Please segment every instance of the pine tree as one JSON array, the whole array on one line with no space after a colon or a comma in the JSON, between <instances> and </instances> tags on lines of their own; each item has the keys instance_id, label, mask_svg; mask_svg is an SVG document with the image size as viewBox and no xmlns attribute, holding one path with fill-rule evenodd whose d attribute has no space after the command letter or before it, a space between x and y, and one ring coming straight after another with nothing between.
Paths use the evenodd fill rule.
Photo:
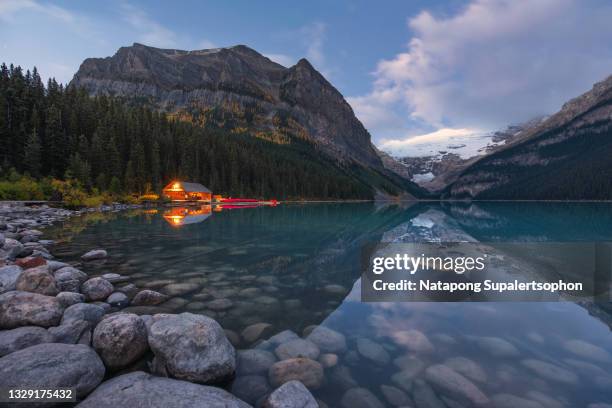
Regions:
<instances>
[{"instance_id":1,"label":"pine tree","mask_svg":"<svg viewBox=\"0 0 612 408\"><path fill-rule=\"evenodd\" d=\"M33 177L40 177L41 173L42 163L42 148L39 135L35 127L30 134L27 140L25 151L24 163L26 171Z\"/></svg>"}]
</instances>

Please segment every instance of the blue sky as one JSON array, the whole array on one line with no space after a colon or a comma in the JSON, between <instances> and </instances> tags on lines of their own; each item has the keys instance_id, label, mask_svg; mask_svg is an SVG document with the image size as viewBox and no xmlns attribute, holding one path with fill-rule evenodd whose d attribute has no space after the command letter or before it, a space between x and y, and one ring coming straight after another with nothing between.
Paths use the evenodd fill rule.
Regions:
<instances>
[{"instance_id":1,"label":"blue sky","mask_svg":"<svg viewBox=\"0 0 612 408\"><path fill-rule=\"evenodd\" d=\"M453 134L495 129L555 111L568 99L585 91L612 72L612 3L602 0L522 0L362 1L257 2L247 1L157 1L113 0L104 2L24 0L0 0L0 60L28 67L36 65L44 76L54 76L62 82L68 82L84 58L110 56L120 47L137 42L165 48L196 49L245 44L287 66L304 56L342 92L379 145L433 132Z\"/></svg>"}]
</instances>

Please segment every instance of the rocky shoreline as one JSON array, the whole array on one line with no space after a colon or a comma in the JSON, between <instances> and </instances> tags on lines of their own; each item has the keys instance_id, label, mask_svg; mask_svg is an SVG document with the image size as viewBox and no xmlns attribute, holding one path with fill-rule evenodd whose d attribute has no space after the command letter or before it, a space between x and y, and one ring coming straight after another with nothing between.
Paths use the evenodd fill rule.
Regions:
<instances>
[{"instance_id":1,"label":"rocky shoreline","mask_svg":"<svg viewBox=\"0 0 612 408\"><path fill-rule=\"evenodd\" d=\"M121 205L107 206L94 210L75 211L41 206L28 207L17 203L5 203L0 206L0 388L75 388L79 407L112 407L121 406L144 407L189 407L193 406L232 407L312 407L324 406L307 390L317 388L322 381L323 367L316 359L320 353L318 346L313 360L304 356L304 349L315 344L301 339L291 331L283 332L267 340L264 347L237 352L229 339L236 333L226 332L214 319L193 313L141 315L122 311L127 306L155 306L167 300L167 296L149 289L140 290L117 274L88 275L76 267L55 259L48 248L54 243L43 239L41 229L56 222L91 211L117 211L136 207ZM335 349L344 342L343 335L321 327L319 337L322 346ZM102 262L108 255L104 249L92 249L81 257L82 262ZM263 348L271 343L283 344L281 361ZM250 327L251 336L258 337L265 332L265 327ZM244 374L232 384L231 393L222 388L235 378L237 370Z\"/></svg>"}]
</instances>

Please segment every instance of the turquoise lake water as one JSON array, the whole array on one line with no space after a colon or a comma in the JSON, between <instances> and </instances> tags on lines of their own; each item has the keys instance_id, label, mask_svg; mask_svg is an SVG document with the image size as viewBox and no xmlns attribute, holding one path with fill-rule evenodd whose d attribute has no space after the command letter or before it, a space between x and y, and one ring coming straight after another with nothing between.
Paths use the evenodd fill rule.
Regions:
<instances>
[{"instance_id":1,"label":"turquoise lake water","mask_svg":"<svg viewBox=\"0 0 612 408\"><path fill-rule=\"evenodd\" d=\"M523 406L544 407L585 407L594 403L612 403L612 314L610 304L560 302L400 303L360 303L359 298L360 253L365 244L381 242L450 241L463 238L484 242L537 242L612 241L612 204L591 203L423 203L401 206L384 206L371 203L285 204L281 206L213 211L207 208L187 211L166 209L86 215L49 229L49 237L58 240L52 251L59 259L77 263L81 254L98 246L110 252L106 263L81 265L89 275L116 272L129 278L126 283L163 292L171 287L172 300L153 309L132 311L147 313L162 311L203 313L216 319L224 328L240 333L251 324L270 323L264 338L287 329L301 335L313 325L324 325L345 334L348 347L334 367L326 368L323 385L312 392L330 407L340 406L345 390L356 387L367 388L383 406L392 406L382 390L388 385L402 390L408 407L452 407L456 400L430 387L422 370L437 363L452 366L469 378L497 406L516 406L519 397ZM207 307L213 299L229 299L231 306L221 311ZM402 340L402 332L423 334L418 346ZM241 340L238 349L257 346Z\"/></svg>"}]
</instances>

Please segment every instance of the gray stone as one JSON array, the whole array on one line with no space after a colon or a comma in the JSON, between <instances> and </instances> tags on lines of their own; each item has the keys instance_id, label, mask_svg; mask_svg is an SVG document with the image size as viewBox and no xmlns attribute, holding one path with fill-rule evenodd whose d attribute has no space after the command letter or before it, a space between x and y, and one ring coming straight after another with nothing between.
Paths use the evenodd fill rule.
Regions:
<instances>
[{"instance_id":1,"label":"gray stone","mask_svg":"<svg viewBox=\"0 0 612 408\"><path fill-rule=\"evenodd\" d=\"M321 364L313 360L305 358L294 358L277 362L270 367L268 375L270 383L275 388L291 380L296 380L302 382L308 389L317 389L321 386L324 376Z\"/></svg>"},{"instance_id":2,"label":"gray stone","mask_svg":"<svg viewBox=\"0 0 612 408\"><path fill-rule=\"evenodd\" d=\"M156 367L163 367L168 374L176 378L202 383L214 383L228 379L233 375L236 367L235 351L220 325L214 320L204 316L187 313L176 315L156 315L150 328L149 337L149 343L157 361Z\"/></svg>"},{"instance_id":3,"label":"gray stone","mask_svg":"<svg viewBox=\"0 0 612 408\"><path fill-rule=\"evenodd\" d=\"M272 345L279 345L286 342L297 339L299 339L299 337L296 333L291 330L285 330L281 332L276 334L268 339L268 342Z\"/></svg>"},{"instance_id":4,"label":"gray stone","mask_svg":"<svg viewBox=\"0 0 612 408\"><path fill-rule=\"evenodd\" d=\"M345 392L341 400L341 406L344 408L384 408L384 404L373 394L369 390L365 388L353 388Z\"/></svg>"},{"instance_id":5,"label":"gray stone","mask_svg":"<svg viewBox=\"0 0 612 408\"><path fill-rule=\"evenodd\" d=\"M70 266L68 263L66 263L58 261L52 260L50 260L46 262L52 272L54 272L62 268Z\"/></svg>"},{"instance_id":6,"label":"gray stone","mask_svg":"<svg viewBox=\"0 0 612 408\"><path fill-rule=\"evenodd\" d=\"M93 346L100 356L108 368L113 370L125 367L139 359L148 350L147 331L145 324L137 315L126 313L119 313L110 316L102 320L95 328L93 335Z\"/></svg>"},{"instance_id":7,"label":"gray stone","mask_svg":"<svg viewBox=\"0 0 612 408\"><path fill-rule=\"evenodd\" d=\"M473 381L485 383L487 379L486 373L482 367L474 361L464 357L455 357L446 360L444 364L459 373L462 374L468 378Z\"/></svg>"},{"instance_id":8,"label":"gray stone","mask_svg":"<svg viewBox=\"0 0 612 408\"><path fill-rule=\"evenodd\" d=\"M56 297L60 303L64 307L68 307L78 303L82 303L86 300L83 294L72 292L60 292Z\"/></svg>"},{"instance_id":9,"label":"gray stone","mask_svg":"<svg viewBox=\"0 0 612 408\"><path fill-rule=\"evenodd\" d=\"M129 279L129 278L116 273L109 273L101 275L102 278L114 284L117 283L124 282Z\"/></svg>"},{"instance_id":10,"label":"gray stone","mask_svg":"<svg viewBox=\"0 0 612 408\"><path fill-rule=\"evenodd\" d=\"M16 290L16 284L19 277L22 272L22 270L19 266L15 265L8 266L0 267L0 294L10 291Z\"/></svg>"},{"instance_id":11,"label":"gray stone","mask_svg":"<svg viewBox=\"0 0 612 408\"><path fill-rule=\"evenodd\" d=\"M146 373L139 371L112 378L102 384L82 402L78 406L78 408L115 408L119 407L142 408L165 408L169 407L178 408L208 407L213 408L249 408L249 405L220 388L207 386L166 378L156 377Z\"/></svg>"},{"instance_id":12,"label":"gray stone","mask_svg":"<svg viewBox=\"0 0 612 408\"><path fill-rule=\"evenodd\" d=\"M107 303L114 307L118 307L121 308L125 307L130 303L127 295L121 292L113 292L106 300Z\"/></svg>"},{"instance_id":13,"label":"gray stone","mask_svg":"<svg viewBox=\"0 0 612 408\"><path fill-rule=\"evenodd\" d=\"M0 358L0 387L15 388L51 389L56 388L75 388L77 397L82 398L94 389L104 379L105 369L103 363L93 349L88 346L50 343L32 346Z\"/></svg>"},{"instance_id":14,"label":"gray stone","mask_svg":"<svg viewBox=\"0 0 612 408\"><path fill-rule=\"evenodd\" d=\"M518 408L516 407L525 408L546 408L538 402L519 397L511 394L502 393L494 395L491 399L492 404L496 408Z\"/></svg>"},{"instance_id":15,"label":"gray stone","mask_svg":"<svg viewBox=\"0 0 612 408\"><path fill-rule=\"evenodd\" d=\"M430 408L447 408L445 404L436 394L430 386L421 380L415 380L414 382L412 396L415 403L417 407Z\"/></svg>"},{"instance_id":16,"label":"gray stone","mask_svg":"<svg viewBox=\"0 0 612 408\"><path fill-rule=\"evenodd\" d=\"M386 385L381 385L380 388L383 395L388 403L393 406L403 406L408 405L410 400L406 393L400 389L392 386Z\"/></svg>"},{"instance_id":17,"label":"gray stone","mask_svg":"<svg viewBox=\"0 0 612 408\"><path fill-rule=\"evenodd\" d=\"M270 331L272 330L272 325L267 323L257 323L246 327L241 333L242 338L248 343L252 343L264 336Z\"/></svg>"},{"instance_id":18,"label":"gray stone","mask_svg":"<svg viewBox=\"0 0 612 408\"><path fill-rule=\"evenodd\" d=\"M425 334L418 330L410 329L412 330L406 330L400 331L393 333L393 339L396 344L403 347L412 352L419 353L426 353L434 351L434 346L430 341Z\"/></svg>"},{"instance_id":19,"label":"gray stone","mask_svg":"<svg viewBox=\"0 0 612 408\"><path fill-rule=\"evenodd\" d=\"M168 296L162 294L158 292L151 290L146 289L137 293L132 300L132 305L139 306L153 306L158 305L168 300Z\"/></svg>"},{"instance_id":20,"label":"gray stone","mask_svg":"<svg viewBox=\"0 0 612 408\"><path fill-rule=\"evenodd\" d=\"M350 370L347 366L339 365L331 369L329 378L331 383L333 387L344 391L358 386L356 380L354 379Z\"/></svg>"},{"instance_id":21,"label":"gray stone","mask_svg":"<svg viewBox=\"0 0 612 408\"><path fill-rule=\"evenodd\" d=\"M266 377L258 375L239 376L234 380L231 386L231 393L247 403L254 404L261 398L270 392L271 390Z\"/></svg>"},{"instance_id":22,"label":"gray stone","mask_svg":"<svg viewBox=\"0 0 612 408\"><path fill-rule=\"evenodd\" d=\"M428 367L425 371L425 378L433 387L442 393L461 402L466 402L476 406L487 404L489 401L485 394L474 384L462 375L453 370L447 366L438 364Z\"/></svg>"},{"instance_id":23,"label":"gray stone","mask_svg":"<svg viewBox=\"0 0 612 408\"><path fill-rule=\"evenodd\" d=\"M81 287L81 291L85 296L88 301L100 301L104 300L113 292L114 288L112 284L103 278L98 277L87 280L83 283Z\"/></svg>"},{"instance_id":24,"label":"gray stone","mask_svg":"<svg viewBox=\"0 0 612 408\"><path fill-rule=\"evenodd\" d=\"M273 353L264 350L252 349L240 350L237 353L237 375L267 374L269 369L277 360Z\"/></svg>"},{"instance_id":25,"label":"gray stone","mask_svg":"<svg viewBox=\"0 0 612 408\"><path fill-rule=\"evenodd\" d=\"M561 383L570 384L576 384L578 381L578 377L572 372L553 364L534 359L528 359L521 361L521 364L528 368L537 375L544 379Z\"/></svg>"},{"instance_id":26,"label":"gray stone","mask_svg":"<svg viewBox=\"0 0 612 408\"><path fill-rule=\"evenodd\" d=\"M229 309L233 307L233 303L230 299L222 298L220 299L216 299L211 301L206 304L206 307L211 310L217 311L221 311Z\"/></svg>"},{"instance_id":27,"label":"gray stone","mask_svg":"<svg viewBox=\"0 0 612 408\"><path fill-rule=\"evenodd\" d=\"M357 348L360 354L367 359L376 364L383 365L388 364L390 360L390 356L388 352L379 344L372 341L366 338L361 338L357 340Z\"/></svg>"},{"instance_id":28,"label":"gray stone","mask_svg":"<svg viewBox=\"0 0 612 408\"><path fill-rule=\"evenodd\" d=\"M119 287L116 287L115 290L119 292L125 293L128 297L133 298L138 292L138 288L133 283L129 283Z\"/></svg>"},{"instance_id":29,"label":"gray stone","mask_svg":"<svg viewBox=\"0 0 612 408\"><path fill-rule=\"evenodd\" d=\"M108 256L108 252L102 249L94 249L96 250L91 250L80 257L84 261L90 261L104 259Z\"/></svg>"},{"instance_id":30,"label":"gray stone","mask_svg":"<svg viewBox=\"0 0 612 408\"><path fill-rule=\"evenodd\" d=\"M322 353L343 353L346 349L346 340L344 335L338 332L323 326L317 326L306 338L316 344Z\"/></svg>"},{"instance_id":31,"label":"gray stone","mask_svg":"<svg viewBox=\"0 0 612 408\"><path fill-rule=\"evenodd\" d=\"M609 362L611 359L610 353L604 349L600 347L587 342L586 341L574 339L567 341L563 344L564 349L582 358L597 362Z\"/></svg>"},{"instance_id":32,"label":"gray stone","mask_svg":"<svg viewBox=\"0 0 612 408\"><path fill-rule=\"evenodd\" d=\"M520 354L517 348L511 343L506 340L496 337L480 337L476 339L477 346L487 353L494 357L503 358L517 357Z\"/></svg>"},{"instance_id":33,"label":"gray stone","mask_svg":"<svg viewBox=\"0 0 612 408\"><path fill-rule=\"evenodd\" d=\"M91 324L84 320L74 320L56 327L49 328L48 331L53 337L53 343L80 344L90 345L91 341Z\"/></svg>"},{"instance_id":34,"label":"gray stone","mask_svg":"<svg viewBox=\"0 0 612 408\"><path fill-rule=\"evenodd\" d=\"M16 289L19 291L31 292L49 296L56 296L60 291L56 285L55 280L46 264L37 267L24 270L19 276L16 283Z\"/></svg>"},{"instance_id":35,"label":"gray stone","mask_svg":"<svg viewBox=\"0 0 612 408\"><path fill-rule=\"evenodd\" d=\"M292 358L301 357L309 358L316 361L320 354L319 348L311 341L298 338L281 344L275 349L275 354L280 360L284 360Z\"/></svg>"},{"instance_id":36,"label":"gray stone","mask_svg":"<svg viewBox=\"0 0 612 408\"><path fill-rule=\"evenodd\" d=\"M26 326L8 330L0 331L0 357L4 356L19 350L35 345L45 343L49 343L53 341L53 337L44 328L33 326Z\"/></svg>"},{"instance_id":37,"label":"gray stone","mask_svg":"<svg viewBox=\"0 0 612 408\"><path fill-rule=\"evenodd\" d=\"M325 368L329 368L333 367L337 365L339 360L338 355L331 353L326 353L320 355L318 360L322 365Z\"/></svg>"},{"instance_id":38,"label":"gray stone","mask_svg":"<svg viewBox=\"0 0 612 408\"><path fill-rule=\"evenodd\" d=\"M64 312L61 322L62 326L74 321L85 321L89 323L91 327L95 327L105 314L105 310L100 306L92 304L82 303L77 303L67 308Z\"/></svg>"},{"instance_id":39,"label":"gray stone","mask_svg":"<svg viewBox=\"0 0 612 408\"><path fill-rule=\"evenodd\" d=\"M64 309L56 298L29 292L11 291L0 295L0 329L11 329L22 326L28 326L32 325L44 327L54 326L59 324Z\"/></svg>"},{"instance_id":40,"label":"gray stone","mask_svg":"<svg viewBox=\"0 0 612 408\"><path fill-rule=\"evenodd\" d=\"M169 296L179 296L194 292L200 289L200 285L196 283L173 283L167 285L160 289L161 292Z\"/></svg>"},{"instance_id":41,"label":"gray stone","mask_svg":"<svg viewBox=\"0 0 612 408\"><path fill-rule=\"evenodd\" d=\"M81 285L88 279L88 276L83 272L71 266L67 266L59 269L54 272L54 276L59 290L67 292L80 292Z\"/></svg>"},{"instance_id":42,"label":"gray stone","mask_svg":"<svg viewBox=\"0 0 612 408\"><path fill-rule=\"evenodd\" d=\"M266 398L262 405L263 408L318 408L319 405L313 396L301 382L297 381L288 381L273 392Z\"/></svg>"}]
</instances>

